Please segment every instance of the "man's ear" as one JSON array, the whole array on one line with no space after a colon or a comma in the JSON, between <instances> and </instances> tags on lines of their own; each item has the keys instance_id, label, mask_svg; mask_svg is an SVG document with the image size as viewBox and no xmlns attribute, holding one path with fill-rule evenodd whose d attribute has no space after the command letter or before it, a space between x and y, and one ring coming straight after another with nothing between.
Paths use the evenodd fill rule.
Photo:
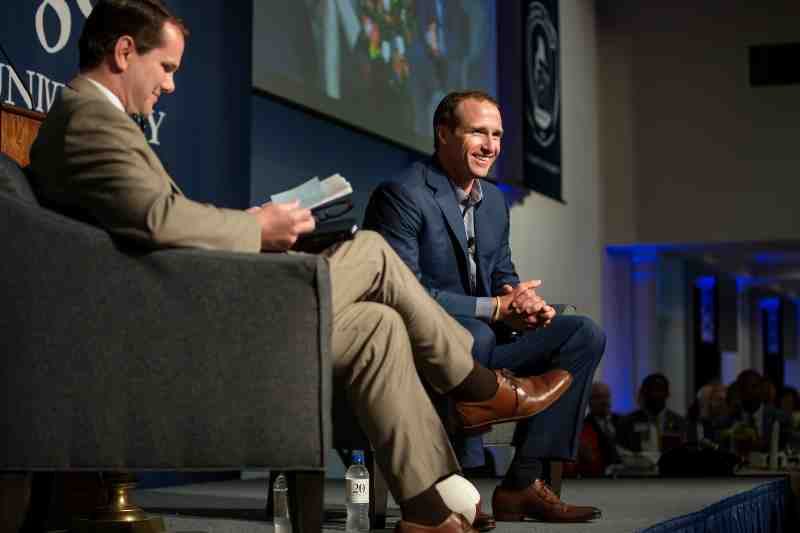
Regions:
<instances>
[{"instance_id":1,"label":"man's ear","mask_svg":"<svg viewBox=\"0 0 800 533\"><path fill-rule=\"evenodd\" d=\"M118 38L114 48L113 59L112 61L114 69L122 72L126 71L129 65L129 59L131 55L136 53L135 43L132 37L128 35L124 35Z\"/></svg>"},{"instance_id":2,"label":"man's ear","mask_svg":"<svg viewBox=\"0 0 800 533\"><path fill-rule=\"evenodd\" d=\"M436 129L436 134L439 145L446 144L446 130L447 126L445 125L439 125Z\"/></svg>"}]
</instances>

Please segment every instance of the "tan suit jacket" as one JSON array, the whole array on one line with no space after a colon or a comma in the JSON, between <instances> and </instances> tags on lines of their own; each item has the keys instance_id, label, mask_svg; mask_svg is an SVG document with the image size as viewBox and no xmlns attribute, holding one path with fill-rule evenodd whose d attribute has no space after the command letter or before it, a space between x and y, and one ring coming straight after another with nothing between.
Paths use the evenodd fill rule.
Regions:
<instances>
[{"instance_id":1,"label":"tan suit jacket","mask_svg":"<svg viewBox=\"0 0 800 533\"><path fill-rule=\"evenodd\" d=\"M53 207L82 213L113 234L153 248L186 247L251 252L260 252L260 228L254 216L242 211L219 208L189 200L167 173L138 126L123 112L118 109L87 78L77 77L62 92L61 96L49 112L31 149L32 182L40 200Z\"/></svg>"}]
</instances>

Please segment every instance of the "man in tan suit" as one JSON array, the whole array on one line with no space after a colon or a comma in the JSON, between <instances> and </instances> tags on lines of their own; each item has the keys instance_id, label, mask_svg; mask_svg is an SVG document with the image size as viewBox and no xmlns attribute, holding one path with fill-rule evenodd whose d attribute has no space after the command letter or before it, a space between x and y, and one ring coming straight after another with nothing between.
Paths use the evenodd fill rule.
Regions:
<instances>
[{"instance_id":1,"label":"man in tan suit","mask_svg":"<svg viewBox=\"0 0 800 533\"><path fill-rule=\"evenodd\" d=\"M129 114L149 115L160 95L175 91L174 75L180 65L188 29L157 0L101 0L87 21L80 39L80 74L66 87L48 115L30 152L34 187L43 203L90 219L120 239L151 248L188 247L247 252L286 251L301 234L315 229L312 213L293 204L267 204L244 211L222 209L188 200L165 170ZM404 515L398 531L473 531L469 522L447 508L435 485L460 470L445 432L418 378L418 370L435 389L454 398L460 423L466 428L484 429L497 422L526 418L550 406L569 386L572 376L561 370L525 379L490 371L472 361L472 337L435 303L389 246L376 233L360 232L354 239L326 250L331 272L333 313L332 354L334 369L347 385L347 394L361 424L376 451L379 465ZM519 301L531 302L522 288Z\"/></svg>"}]
</instances>

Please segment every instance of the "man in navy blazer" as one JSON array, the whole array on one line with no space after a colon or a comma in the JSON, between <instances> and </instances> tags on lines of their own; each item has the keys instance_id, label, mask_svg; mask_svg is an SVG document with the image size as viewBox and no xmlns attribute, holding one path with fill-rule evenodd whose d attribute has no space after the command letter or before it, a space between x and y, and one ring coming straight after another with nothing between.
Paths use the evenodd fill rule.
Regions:
<instances>
[{"instance_id":1,"label":"man in navy blazer","mask_svg":"<svg viewBox=\"0 0 800 533\"><path fill-rule=\"evenodd\" d=\"M471 332L475 340L473 356L489 368L507 368L519 375L534 375L551 368L563 368L575 378L570 389L547 410L518 425L515 434L516 455L501 485L494 490L493 509L497 520L520 520L527 518L550 521L582 521L600 517L599 509L562 504L544 483L546 459L575 460L594 373L605 347L605 334L589 317L560 314L536 293L540 280L521 281L513 265L509 240L509 212L502 192L486 178L500 151L502 123L498 104L484 92L449 93L440 103L434 115L435 153L431 159L416 163L397 179L381 184L372 195L366 212L365 227L380 232L416 275L435 300ZM456 441L462 466L467 469L484 464L482 442L473 437Z\"/></svg>"}]
</instances>

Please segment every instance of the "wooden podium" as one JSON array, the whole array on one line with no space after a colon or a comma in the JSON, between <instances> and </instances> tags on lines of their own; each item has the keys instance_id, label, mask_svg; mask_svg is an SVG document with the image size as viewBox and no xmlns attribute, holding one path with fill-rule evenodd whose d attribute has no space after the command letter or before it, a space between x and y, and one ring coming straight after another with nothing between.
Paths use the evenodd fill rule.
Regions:
<instances>
[{"instance_id":1,"label":"wooden podium","mask_svg":"<svg viewBox=\"0 0 800 533\"><path fill-rule=\"evenodd\" d=\"M0 103L0 152L7 154L22 166L26 166L30 163L29 155L30 147L38 132L40 126L45 117L43 113L36 112Z\"/></svg>"}]
</instances>

